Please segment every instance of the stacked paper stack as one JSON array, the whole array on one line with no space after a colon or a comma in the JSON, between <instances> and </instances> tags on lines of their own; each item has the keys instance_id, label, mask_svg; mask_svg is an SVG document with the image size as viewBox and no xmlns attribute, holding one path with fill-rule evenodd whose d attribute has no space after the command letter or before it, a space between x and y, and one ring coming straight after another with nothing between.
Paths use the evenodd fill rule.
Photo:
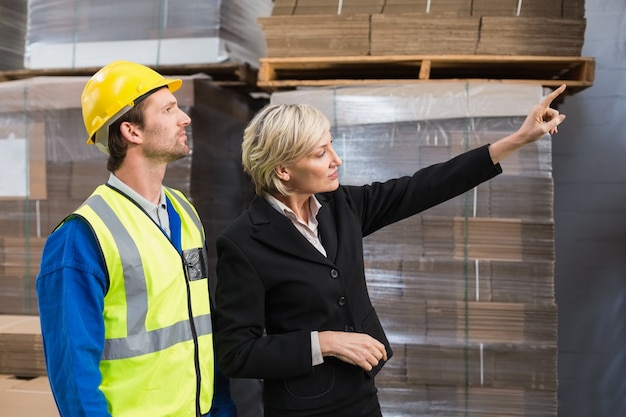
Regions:
<instances>
[{"instance_id":1,"label":"stacked paper stack","mask_svg":"<svg viewBox=\"0 0 626 417\"><path fill-rule=\"evenodd\" d=\"M267 56L282 56L287 57L310 56L336 56L369 55L369 35L370 29L369 14L344 15L328 14L326 15L311 15L275 16L258 19L262 26L267 47Z\"/></svg>"},{"instance_id":2,"label":"stacked paper stack","mask_svg":"<svg viewBox=\"0 0 626 417\"><path fill-rule=\"evenodd\" d=\"M396 13L400 14L407 13L423 12L428 13L452 13L461 16L467 16L471 15L472 3L465 0L387 0L383 12L386 13Z\"/></svg>"},{"instance_id":3,"label":"stacked paper stack","mask_svg":"<svg viewBox=\"0 0 626 417\"><path fill-rule=\"evenodd\" d=\"M546 136L536 143L525 147L502 163L503 174L465 194L419 214L382 229L364 239L367 287L394 349L394 356L377 377L383 414L397 416L556 416L557 317L554 296L554 255L553 192L550 137ZM362 184L410 174L420 168L451 158L466 150L490 143L517 130L529 108L543 96L541 86L486 83L432 83L417 85L330 88L274 93L270 101L278 103L306 102L320 108L331 119L334 146L344 161L339 173L343 184Z\"/></svg>"},{"instance_id":4,"label":"stacked paper stack","mask_svg":"<svg viewBox=\"0 0 626 417\"><path fill-rule=\"evenodd\" d=\"M580 55L584 38L585 26L579 19L563 18L558 19L545 17L517 17L483 16L481 20L481 35L476 50L476 54L528 55L532 54L541 55L556 55L573 56Z\"/></svg>"},{"instance_id":5,"label":"stacked paper stack","mask_svg":"<svg viewBox=\"0 0 626 417\"><path fill-rule=\"evenodd\" d=\"M37 273L45 239L40 237L24 236L5 236L0 238L0 313L24 313L28 311L37 312L35 283L33 278ZM20 213L14 211L13 215Z\"/></svg>"},{"instance_id":6,"label":"stacked paper stack","mask_svg":"<svg viewBox=\"0 0 626 417\"><path fill-rule=\"evenodd\" d=\"M80 108L80 96L87 77L37 77L25 80L0 83L0 222L0 314L38 314L34 284L45 239L66 216L75 210L94 189L108 179L106 156L94 146L88 146ZM222 227L243 205L243 185L239 147L243 127L251 117L256 105L248 96L215 86L207 76L183 76L183 86L175 94L181 107L191 115L193 121L188 133L193 152L192 156L172 163L166 172L165 183L182 191L198 202L199 211L207 229ZM226 178L215 173L231 172Z\"/></svg>"},{"instance_id":7,"label":"stacked paper stack","mask_svg":"<svg viewBox=\"0 0 626 417\"><path fill-rule=\"evenodd\" d=\"M22 68L23 64L24 50L25 46L24 42L26 30L27 14L27 0L0 0L0 39L3 39L0 43L0 70L9 70Z\"/></svg>"},{"instance_id":8,"label":"stacked paper stack","mask_svg":"<svg viewBox=\"0 0 626 417\"><path fill-rule=\"evenodd\" d=\"M0 313L33 314L37 313L34 278L38 272L43 244L47 235L91 193L96 186L105 182L109 175L106 169L106 156L95 148L86 145L86 135L80 108L80 95L87 79L83 77L40 77L19 81L0 83L0 153L6 157L0 168L1 177L7 180L0 182L0 224L3 234L0 246ZM168 175L176 185L185 185L182 190L189 191L189 160L180 160ZM185 83L177 95L182 106L193 105L193 83Z\"/></svg>"},{"instance_id":9,"label":"stacked paper stack","mask_svg":"<svg viewBox=\"0 0 626 417\"><path fill-rule=\"evenodd\" d=\"M563 0L563 9L562 13L563 17L568 18L580 18L585 16L585 0Z\"/></svg>"},{"instance_id":10,"label":"stacked paper stack","mask_svg":"<svg viewBox=\"0 0 626 417\"><path fill-rule=\"evenodd\" d=\"M101 2L66 0L0 0L0 31L3 41L0 51L0 69L59 69L96 68L118 59L125 59L152 66L220 63L225 61L244 62L256 68L259 57L266 55L263 35L255 19L271 15L272 0L197 0L181 2L170 2L163 0L140 0L130 3L124 0Z\"/></svg>"},{"instance_id":11,"label":"stacked paper stack","mask_svg":"<svg viewBox=\"0 0 626 417\"><path fill-rule=\"evenodd\" d=\"M291 6L291 13L282 13L285 14L301 15L324 14L347 14L378 13L382 12L385 2L384 0L344 0L339 2L335 0L278 0L275 3L276 12L280 12L281 7L286 9Z\"/></svg>"},{"instance_id":12,"label":"stacked paper stack","mask_svg":"<svg viewBox=\"0 0 626 417\"><path fill-rule=\"evenodd\" d=\"M29 258L38 259L43 248L44 239L40 238L29 238L2 236L0 239L0 276L23 276L29 273L28 269L30 265Z\"/></svg>"},{"instance_id":13,"label":"stacked paper stack","mask_svg":"<svg viewBox=\"0 0 626 417\"><path fill-rule=\"evenodd\" d=\"M8 315L0 315L0 374L14 375L20 377L32 377L46 375L46 370L41 337L41 332L38 317L30 316Z\"/></svg>"},{"instance_id":14,"label":"stacked paper stack","mask_svg":"<svg viewBox=\"0 0 626 417\"><path fill-rule=\"evenodd\" d=\"M257 68L259 58L266 54L266 46L260 25L256 22L257 18L270 16L272 9L272 0L219 0L220 8L220 26L219 37L223 40L225 49L230 60L245 62ZM177 7L186 6L194 13L193 4L186 3L177 3ZM199 19L204 18L200 14Z\"/></svg>"},{"instance_id":15,"label":"stacked paper stack","mask_svg":"<svg viewBox=\"0 0 626 417\"><path fill-rule=\"evenodd\" d=\"M473 0L472 5L474 15L487 16L514 17L512 16L549 17L561 16L566 5L563 4L563 0L544 0L540 2L536 1L504 0Z\"/></svg>"},{"instance_id":16,"label":"stacked paper stack","mask_svg":"<svg viewBox=\"0 0 626 417\"><path fill-rule=\"evenodd\" d=\"M583 0L528 0L524 1L508 0L504 2L497 0L396 0L360 2L356 3L344 0L311 1L277 0L271 16L258 19L265 33L268 57L286 57L359 55L524 55L547 56L580 56L586 23Z\"/></svg>"},{"instance_id":17,"label":"stacked paper stack","mask_svg":"<svg viewBox=\"0 0 626 417\"><path fill-rule=\"evenodd\" d=\"M53 398L47 376L41 376L34 378L20 378L10 375L4 375L0 374L0 401L3 415L10 416L32 417L53 416L58 415L57 407Z\"/></svg>"},{"instance_id":18,"label":"stacked paper stack","mask_svg":"<svg viewBox=\"0 0 626 417\"><path fill-rule=\"evenodd\" d=\"M468 16L454 16L436 15L424 13L407 13L397 14L385 13L377 15L372 15L370 50L371 55L427 54L466 54L474 50L478 41L480 18Z\"/></svg>"}]
</instances>

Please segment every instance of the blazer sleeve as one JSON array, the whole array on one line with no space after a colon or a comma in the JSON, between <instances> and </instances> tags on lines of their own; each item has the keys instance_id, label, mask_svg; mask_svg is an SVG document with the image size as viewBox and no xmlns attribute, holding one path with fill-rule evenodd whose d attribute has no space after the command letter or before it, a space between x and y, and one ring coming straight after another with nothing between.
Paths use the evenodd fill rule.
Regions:
<instances>
[{"instance_id":1,"label":"blazer sleeve","mask_svg":"<svg viewBox=\"0 0 626 417\"><path fill-rule=\"evenodd\" d=\"M363 236L366 236L385 226L416 214L442 203L455 197L502 173L501 165L492 163L487 144L478 148L468 151L445 162L431 165L419 170L412 175L383 182L377 182L361 187L343 187L352 203L353 209L360 213Z\"/></svg>"}]
</instances>

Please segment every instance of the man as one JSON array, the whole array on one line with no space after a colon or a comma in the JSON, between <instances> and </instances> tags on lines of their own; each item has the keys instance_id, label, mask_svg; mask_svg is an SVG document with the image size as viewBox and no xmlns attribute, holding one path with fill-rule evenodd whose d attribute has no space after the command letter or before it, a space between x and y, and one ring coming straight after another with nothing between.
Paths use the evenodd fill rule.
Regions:
<instances>
[{"instance_id":1,"label":"man","mask_svg":"<svg viewBox=\"0 0 626 417\"><path fill-rule=\"evenodd\" d=\"M83 117L89 142L108 154L107 168L111 173L107 183L96 188L90 197L61 223L49 237L44 248L37 284L40 318L48 375L58 410L63 417L214 416L236 416L235 406L230 397L228 380L219 374L214 360L205 232L196 210L183 194L162 184L168 164L190 154L185 130L192 120L178 107L174 93L183 83L178 79L167 79L151 69L133 62L117 61L102 68L87 82L81 98Z\"/></svg>"}]
</instances>

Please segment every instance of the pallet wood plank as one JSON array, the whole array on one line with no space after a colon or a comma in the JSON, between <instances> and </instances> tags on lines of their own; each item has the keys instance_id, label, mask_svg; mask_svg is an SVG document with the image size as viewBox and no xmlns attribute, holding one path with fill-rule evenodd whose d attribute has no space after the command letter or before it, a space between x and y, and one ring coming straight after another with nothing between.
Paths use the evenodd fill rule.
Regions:
<instances>
[{"instance_id":1,"label":"pallet wood plank","mask_svg":"<svg viewBox=\"0 0 626 417\"><path fill-rule=\"evenodd\" d=\"M419 77L420 80L426 80L430 78L430 73L432 62L431 60L426 59L422 61L422 64L420 68Z\"/></svg>"},{"instance_id":2,"label":"pallet wood plank","mask_svg":"<svg viewBox=\"0 0 626 417\"><path fill-rule=\"evenodd\" d=\"M153 66L151 67L165 76L180 76L204 73L212 77L216 84L232 87L254 87L258 78L257 74L258 70L246 63L232 62L225 62L223 63L193 64L181 65ZM0 71L0 82L25 79L40 76L91 76L101 68L89 68L61 69L49 68L51 69L25 69Z\"/></svg>"},{"instance_id":3,"label":"pallet wood plank","mask_svg":"<svg viewBox=\"0 0 626 417\"><path fill-rule=\"evenodd\" d=\"M592 57L573 56L467 55L390 55L388 56L331 56L309 57L266 57L260 59L261 68L257 82L259 88L270 91L307 86L353 85L392 83L408 83L439 80L495 80L499 82L532 83L540 83L547 87L557 87L564 83L568 86L567 94L573 94L593 85L596 60Z\"/></svg>"}]
</instances>

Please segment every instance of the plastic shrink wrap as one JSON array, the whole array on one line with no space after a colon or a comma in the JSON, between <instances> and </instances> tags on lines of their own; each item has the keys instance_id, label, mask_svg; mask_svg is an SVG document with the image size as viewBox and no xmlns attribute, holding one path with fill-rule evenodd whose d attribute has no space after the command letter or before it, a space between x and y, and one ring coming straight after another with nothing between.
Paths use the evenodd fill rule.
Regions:
<instances>
[{"instance_id":1,"label":"plastic shrink wrap","mask_svg":"<svg viewBox=\"0 0 626 417\"><path fill-rule=\"evenodd\" d=\"M86 199L96 187L108 179L107 156L95 147L86 144L87 136L80 107L80 95L88 77L40 77L0 83L0 314L37 314L35 280L45 239L60 222ZM184 76L181 89L175 92L180 107L192 117L192 123L187 133L193 154L169 165L164 184L181 190L193 200L203 221L208 236L213 236L248 203L252 187L247 185L240 167L240 133L259 105L249 96L219 87L206 76ZM209 245L211 266L215 262L214 245Z\"/></svg>"},{"instance_id":2,"label":"plastic shrink wrap","mask_svg":"<svg viewBox=\"0 0 626 417\"><path fill-rule=\"evenodd\" d=\"M387 417L413 416L444 417L528 416L541 417L556 416L557 335L554 290L554 254L553 191L550 136L546 136L503 161L501 175L452 200L366 236L364 244L368 290L394 350L394 356L377 377L383 415ZM541 100L542 86L497 83L432 82L391 86L316 88L273 93L272 103L309 103L321 109L331 121L334 147L343 159L339 180L345 184L363 184L409 174L427 165L444 161L466 150L491 143L517 130L532 106Z\"/></svg>"},{"instance_id":3,"label":"plastic shrink wrap","mask_svg":"<svg viewBox=\"0 0 626 417\"><path fill-rule=\"evenodd\" d=\"M152 66L218 63L228 61L245 62L257 68L259 56L265 56L265 43L261 29L256 21L257 17L268 16L272 8L272 0L190 0L186 1L150 0L93 2L84 0L0 0L0 33L4 42L0 49L2 69L64 69L100 67L114 60L125 59Z\"/></svg>"}]
</instances>

